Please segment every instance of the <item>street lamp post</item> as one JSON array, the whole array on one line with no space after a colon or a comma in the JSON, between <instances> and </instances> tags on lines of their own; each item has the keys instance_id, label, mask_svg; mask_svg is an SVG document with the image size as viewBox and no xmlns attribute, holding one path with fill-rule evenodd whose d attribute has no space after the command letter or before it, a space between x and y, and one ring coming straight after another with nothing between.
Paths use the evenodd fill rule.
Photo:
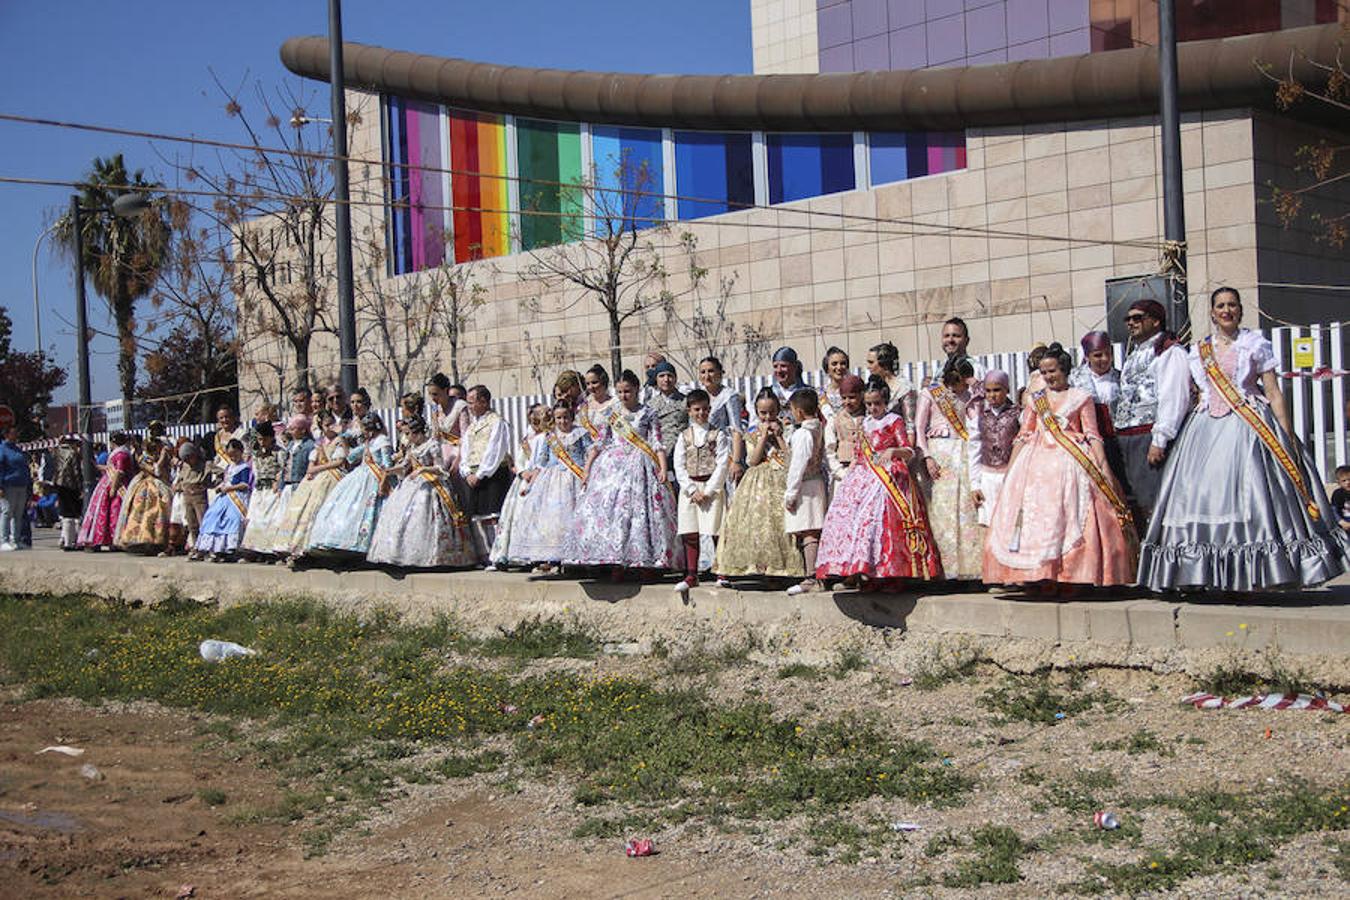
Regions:
<instances>
[{"instance_id":1,"label":"street lamp post","mask_svg":"<svg viewBox=\"0 0 1350 900\"><path fill-rule=\"evenodd\" d=\"M38 273L38 260L39 252L43 239L52 234L58 228L58 223L54 223L41 232L35 242L32 261L33 298L35 338L35 348L38 353L43 353L39 296Z\"/></svg>"},{"instance_id":2,"label":"street lamp post","mask_svg":"<svg viewBox=\"0 0 1350 900\"><path fill-rule=\"evenodd\" d=\"M336 257L338 299L340 378L344 394L349 396L358 388L357 349L355 318L348 173L345 98L345 75L343 67L343 44L340 0L329 0L329 23L331 110L334 148L333 172L334 176Z\"/></svg>"},{"instance_id":3,"label":"street lamp post","mask_svg":"<svg viewBox=\"0 0 1350 900\"><path fill-rule=\"evenodd\" d=\"M91 421L92 410L87 313L83 251L82 214L114 214L121 218L132 218L148 207L149 201L142 192L120 194L109 207L81 207L79 195L72 195L70 217L75 268L78 404L78 418L81 437L81 455L84 504L87 508L95 483Z\"/></svg>"}]
</instances>

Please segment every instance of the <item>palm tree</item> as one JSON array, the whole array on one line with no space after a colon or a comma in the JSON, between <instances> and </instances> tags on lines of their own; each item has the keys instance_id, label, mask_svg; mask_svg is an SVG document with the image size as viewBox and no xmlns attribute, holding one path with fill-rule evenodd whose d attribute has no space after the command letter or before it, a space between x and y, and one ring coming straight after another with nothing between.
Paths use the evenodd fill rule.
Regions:
<instances>
[{"instance_id":1,"label":"palm tree","mask_svg":"<svg viewBox=\"0 0 1350 900\"><path fill-rule=\"evenodd\" d=\"M128 424L133 421L132 402L135 393L137 353L135 304L151 291L168 256L171 229L161 204L153 204L133 217L125 219L108 212L93 212L81 215L84 271L91 276L94 289L107 303L115 321L118 341L118 369L121 397ZM145 181L142 169L128 174L121 153L108 158L95 158L80 192L80 207L92 210L108 210L120 194L138 192L150 195L161 187L158 183ZM67 212L57 223L57 235L68 253L74 253L72 223Z\"/></svg>"}]
</instances>

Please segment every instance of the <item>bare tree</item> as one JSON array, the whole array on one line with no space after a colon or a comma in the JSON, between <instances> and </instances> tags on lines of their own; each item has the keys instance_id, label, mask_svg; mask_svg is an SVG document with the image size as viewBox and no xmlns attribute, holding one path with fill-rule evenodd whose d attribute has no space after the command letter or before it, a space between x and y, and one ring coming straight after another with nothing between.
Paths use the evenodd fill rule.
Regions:
<instances>
[{"instance_id":1,"label":"bare tree","mask_svg":"<svg viewBox=\"0 0 1350 900\"><path fill-rule=\"evenodd\" d=\"M474 279L470 265L455 265L447 262L428 272L426 289L430 306L448 346L450 375L452 382L461 383L475 371L483 355L481 346L470 356L464 344L464 337L470 326L473 315L487 303L487 288Z\"/></svg>"},{"instance_id":2,"label":"bare tree","mask_svg":"<svg viewBox=\"0 0 1350 900\"><path fill-rule=\"evenodd\" d=\"M381 242L370 240L362 243L360 256L363 264L355 281L355 297L360 328L360 351L375 360L383 376L382 381L392 392L394 403L403 394L410 381L430 376L434 364L426 354L436 332L439 300L426 273L389 278L385 277L385 257Z\"/></svg>"},{"instance_id":3,"label":"bare tree","mask_svg":"<svg viewBox=\"0 0 1350 900\"><path fill-rule=\"evenodd\" d=\"M771 337L754 325L732 321L727 312L739 276L738 272L720 276L715 286L708 283L710 272L699 260L697 236L685 231L679 238L688 265L689 300L683 301L668 293L663 297L660 312L666 325L666 341L658 345L664 354L682 363L687 371L696 373L698 361L709 356L717 357L729 373L749 372L766 356Z\"/></svg>"},{"instance_id":4,"label":"bare tree","mask_svg":"<svg viewBox=\"0 0 1350 900\"><path fill-rule=\"evenodd\" d=\"M553 246L529 250L530 262L521 269L521 278L538 284L543 291L560 293L568 284L580 289L580 300L592 301L605 311L608 324L611 369L622 371L622 328L629 320L668 302L668 274L663 264L663 251L670 249L670 227L648 211L661 191L645 161L635 167L626 156L616 167L616 182L622 188L602 186L594 171L576 183L551 192L550 200L537 206L584 209L584 213L575 215L547 211L525 212L533 206L522 197L522 216L558 216L561 228L557 229L561 242Z\"/></svg>"},{"instance_id":5,"label":"bare tree","mask_svg":"<svg viewBox=\"0 0 1350 900\"><path fill-rule=\"evenodd\" d=\"M216 85L225 100L225 115L237 121L250 150L216 151L211 158L173 161L187 181L199 183L218 195L196 206L198 212L230 233L241 343L247 345L255 339L278 340L289 348L293 365L291 374L297 386L307 382L311 368L310 355L314 335L335 332L329 299L335 281L332 213L333 189L332 167L321 158L333 150L331 128L314 127L304 112L314 94L288 84L270 92L258 83L253 88L254 113L242 104L239 90L229 91L217 78ZM350 128L361 122L361 109L352 109L344 126Z\"/></svg>"}]
</instances>

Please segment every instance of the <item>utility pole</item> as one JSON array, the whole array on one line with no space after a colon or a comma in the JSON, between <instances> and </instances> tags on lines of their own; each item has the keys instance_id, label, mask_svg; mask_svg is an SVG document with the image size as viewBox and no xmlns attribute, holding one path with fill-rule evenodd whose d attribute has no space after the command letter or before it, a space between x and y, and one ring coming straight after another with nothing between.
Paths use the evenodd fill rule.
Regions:
<instances>
[{"instance_id":1,"label":"utility pole","mask_svg":"<svg viewBox=\"0 0 1350 900\"><path fill-rule=\"evenodd\" d=\"M348 396L358 388L357 351L351 243L350 199L348 178L345 97L345 75L343 65L343 43L340 0L329 0L330 85L334 156L333 164L334 180L338 319L340 350L340 379L343 391ZM310 373L300 373L301 377L308 379Z\"/></svg>"},{"instance_id":2,"label":"utility pole","mask_svg":"<svg viewBox=\"0 0 1350 900\"><path fill-rule=\"evenodd\" d=\"M1164 275L1169 276L1167 284L1169 293L1167 306L1168 326L1184 338L1190 331L1188 289L1186 279L1186 239L1179 103L1175 0L1159 0L1159 61L1160 115L1164 198L1165 239L1167 243L1164 253Z\"/></svg>"},{"instance_id":3,"label":"utility pole","mask_svg":"<svg viewBox=\"0 0 1350 900\"><path fill-rule=\"evenodd\" d=\"M92 408L85 281L81 208L79 195L73 195L71 199L70 219L72 227L73 251L75 266L78 408L77 413L81 438L81 456L84 508L87 508L96 482L94 466L91 422Z\"/></svg>"}]
</instances>

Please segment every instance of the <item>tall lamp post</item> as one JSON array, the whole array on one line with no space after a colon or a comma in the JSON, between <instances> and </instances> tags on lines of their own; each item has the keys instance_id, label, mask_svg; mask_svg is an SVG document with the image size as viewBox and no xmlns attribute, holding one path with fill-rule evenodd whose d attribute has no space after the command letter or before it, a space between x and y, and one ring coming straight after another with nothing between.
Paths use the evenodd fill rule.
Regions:
<instances>
[{"instance_id":1,"label":"tall lamp post","mask_svg":"<svg viewBox=\"0 0 1350 900\"><path fill-rule=\"evenodd\" d=\"M357 349L355 318L348 173L345 98L345 74L343 66L343 43L340 0L329 0L329 24L331 111L334 152L333 166L335 203L335 224L340 364L340 378L344 394L349 396L358 388Z\"/></svg>"},{"instance_id":2,"label":"tall lamp post","mask_svg":"<svg viewBox=\"0 0 1350 900\"><path fill-rule=\"evenodd\" d=\"M41 232L35 242L32 261L33 301L34 311L35 348L38 353L43 353L43 348L39 295L38 274L38 265L39 251L43 240L54 232L58 228L58 223L53 223Z\"/></svg>"},{"instance_id":3,"label":"tall lamp post","mask_svg":"<svg viewBox=\"0 0 1350 900\"><path fill-rule=\"evenodd\" d=\"M110 206L81 207L79 195L72 195L70 213L75 271L77 351L78 411L80 433L84 506L88 505L95 484L91 421L92 405L89 363L89 349L83 251L82 216L88 214L113 214L121 218L133 218L148 207L151 203L143 192L131 192L118 195Z\"/></svg>"},{"instance_id":4,"label":"tall lamp post","mask_svg":"<svg viewBox=\"0 0 1350 900\"><path fill-rule=\"evenodd\" d=\"M1164 216L1166 252L1169 298L1167 311L1169 328L1186 338L1190 328L1189 293L1186 278L1186 239L1179 103L1175 0L1161 0L1158 4L1159 24L1159 65L1160 117L1164 198Z\"/></svg>"}]
</instances>

